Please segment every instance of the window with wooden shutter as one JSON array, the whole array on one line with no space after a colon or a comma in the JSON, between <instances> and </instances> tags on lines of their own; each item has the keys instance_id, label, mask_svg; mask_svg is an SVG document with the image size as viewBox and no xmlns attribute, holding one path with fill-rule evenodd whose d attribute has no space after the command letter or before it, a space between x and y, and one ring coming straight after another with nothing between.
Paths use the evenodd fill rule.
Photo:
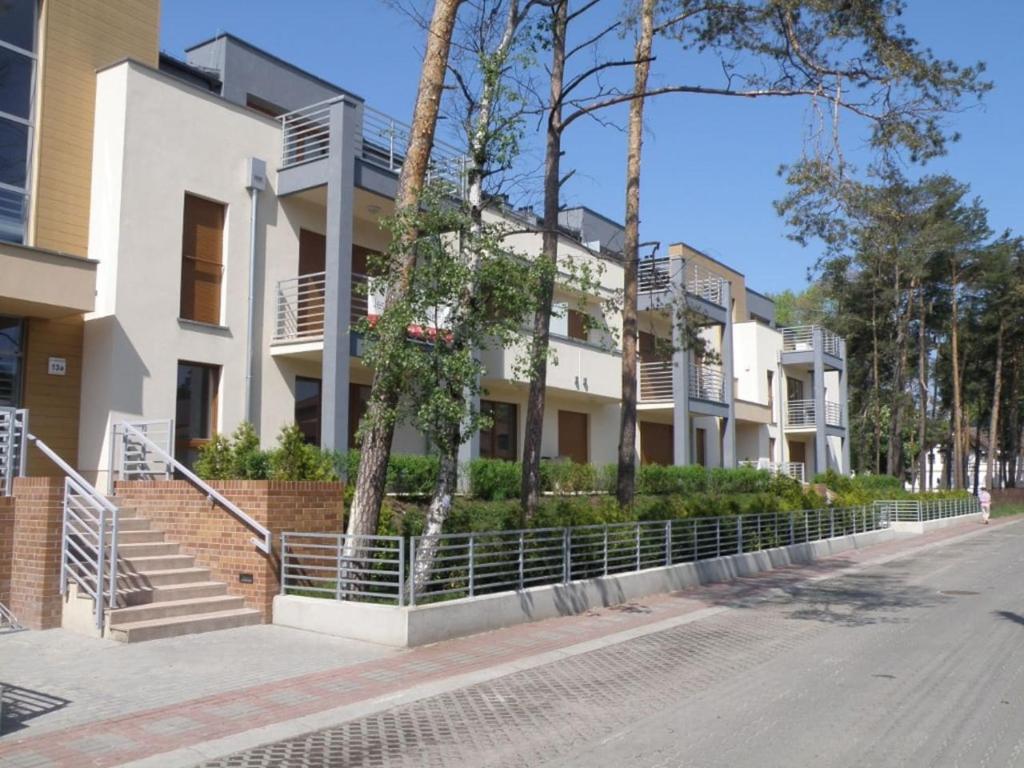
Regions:
<instances>
[{"instance_id":1,"label":"window with wooden shutter","mask_svg":"<svg viewBox=\"0 0 1024 768\"><path fill-rule=\"evenodd\" d=\"M568 337L573 339L585 341L588 339L588 319L585 313L572 309L568 309Z\"/></svg>"},{"instance_id":2,"label":"window with wooden shutter","mask_svg":"<svg viewBox=\"0 0 1024 768\"><path fill-rule=\"evenodd\" d=\"M225 205L187 194L184 199L182 253L180 318L217 325L222 321L220 308L223 268L223 245Z\"/></svg>"}]
</instances>

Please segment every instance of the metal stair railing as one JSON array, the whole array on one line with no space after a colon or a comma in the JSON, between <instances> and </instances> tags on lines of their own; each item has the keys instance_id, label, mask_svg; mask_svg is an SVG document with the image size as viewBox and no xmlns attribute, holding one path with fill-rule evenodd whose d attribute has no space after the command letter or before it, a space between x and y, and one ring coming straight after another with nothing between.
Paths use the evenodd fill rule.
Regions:
<instances>
[{"instance_id":1,"label":"metal stair railing","mask_svg":"<svg viewBox=\"0 0 1024 768\"><path fill-rule=\"evenodd\" d=\"M95 625L102 630L106 607L116 607L118 577L117 558L118 507L89 483L44 442L29 433L26 438L65 473L65 488L63 504L62 542L60 585L61 594L66 594L69 579L74 580L79 587L95 601Z\"/></svg>"},{"instance_id":2,"label":"metal stair railing","mask_svg":"<svg viewBox=\"0 0 1024 768\"><path fill-rule=\"evenodd\" d=\"M11 495L14 478L25 474L27 437L28 431L28 409L18 409L11 407L0 407L0 495Z\"/></svg>"},{"instance_id":3,"label":"metal stair railing","mask_svg":"<svg viewBox=\"0 0 1024 768\"><path fill-rule=\"evenodd\" d=\"M155 456L155 461L169 468L166 473L171 477L176 472L206 494L207 498L222 507L253 531L258 534L260 538L253 538L252 543L265 554L271 554L272 540L270 531L198 476L173 456L171 452L156 443L142 430L132 423L123 422L114 428L119 429L126 447L135 442L137 446L126 448L122 456L137 450L148 456ZM127 474L126 468L121 465L120 470L122 474Z\"/></svg>"}]
</instances>

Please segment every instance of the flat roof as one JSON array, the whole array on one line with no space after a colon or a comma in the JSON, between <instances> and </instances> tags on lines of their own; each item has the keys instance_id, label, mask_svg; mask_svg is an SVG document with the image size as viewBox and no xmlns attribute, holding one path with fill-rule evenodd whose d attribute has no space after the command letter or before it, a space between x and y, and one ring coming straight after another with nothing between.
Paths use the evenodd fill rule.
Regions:
<instances>
[{"instance_id":1,"label":"flat roof","mask_svg":"<svg viewBox=\"0 0 1024 768\"><path fill-rule=\"evenodd\" d=\"M669 244L670 249L673 246L681 246L689 249L694 252L737 275L745 278L745 275L734 268L715 258L703 251L683 241L677 241Z\"/></svg>"}]
</instances>

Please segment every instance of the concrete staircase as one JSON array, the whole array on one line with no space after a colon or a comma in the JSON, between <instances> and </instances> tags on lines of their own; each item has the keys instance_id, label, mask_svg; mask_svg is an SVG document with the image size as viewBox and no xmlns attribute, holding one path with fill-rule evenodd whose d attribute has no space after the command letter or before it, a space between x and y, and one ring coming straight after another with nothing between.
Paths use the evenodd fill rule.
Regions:
<instances>
[{"instance_id":1,"label":"concrete staircase","mask_svg":"<svg viewBox=\"0 0 1024 768\"><path fill-rule=\"evenodd\" d=\"M149 520L138 516L133 509L121 507L118 517L118 584L117 607L107 611L107 637L124 642L135 642L237 627L262 623L260 611L245 607L243 598L228 595L226 583L212 580L209 569L196 566L194 557L181 553L179 544L167 541L164 532L152 529Z\"/></svg>"}]
</instances>

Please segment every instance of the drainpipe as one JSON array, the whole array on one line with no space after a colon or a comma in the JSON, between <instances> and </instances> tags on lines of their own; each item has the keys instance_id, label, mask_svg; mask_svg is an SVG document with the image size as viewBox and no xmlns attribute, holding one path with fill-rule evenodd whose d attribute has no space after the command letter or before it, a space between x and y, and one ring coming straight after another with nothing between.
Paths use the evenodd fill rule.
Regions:
<instances>
[{"instance_id":1,"label":"drainpipe","mask_svg":"<svg viewBox=\"0 0 1024 768\"><path fill-rule=\"evenodd\" d=\"M259 192L265 188L266 180L266 162L257 158L249 158L247 163L246 184L251 199L247 314L244 408L244 420L254 423L252 416L252 386L254 357L255 291L257 214L258 214Z\"/></svg>"}]
</instances>

